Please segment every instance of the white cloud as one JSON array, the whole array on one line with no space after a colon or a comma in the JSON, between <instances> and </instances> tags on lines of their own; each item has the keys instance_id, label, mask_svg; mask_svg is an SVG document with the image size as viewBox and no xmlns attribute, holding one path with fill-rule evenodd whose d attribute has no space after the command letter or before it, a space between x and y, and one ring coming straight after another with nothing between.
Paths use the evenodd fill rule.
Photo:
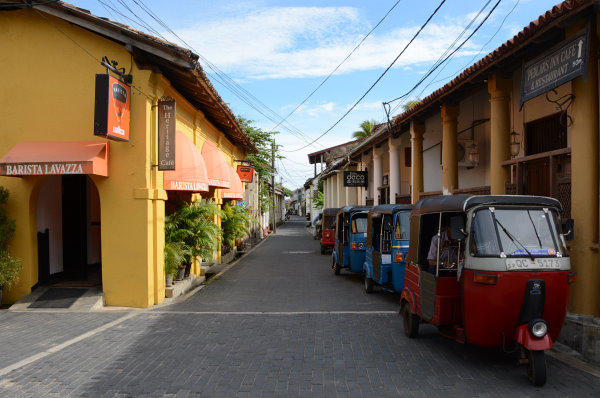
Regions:
<instances>
[{"instance_id":1,"label":"white cloud","mask_svg":"<svg viewBox=\"0 0 600 398\"><path fill-rule=\"evenodd\" d=\"M360 40L366 29L356 9L348 7L277 7L254 10L241 16L212 21L176 32L182 37L197 51L226 72L243 75L247 79L320 77L328 75L352 50ZM384 68L391 63L417 31L417 27L407 27L371 36L336 73L340 74ZM446 49L463 29L463 24L456 20L442 24L432 24L427 27L397 62L396 66L401 67L436 60ZM460 52L465 53L472 52L473 48L468 46Z\"/></svg>"},{"instance_id":2,"label":"white cloud","mask_svg":"<svg viewBox=\"0 0 600 398\"><path fill-rule=\"evenodd\" d=\"M321 104L315 105L301 105L296 112L298 114L304 114L313 117L319 117L326 113L330 113L336 110L336 105L333 101Z\"/></svg>"}]
</instances>

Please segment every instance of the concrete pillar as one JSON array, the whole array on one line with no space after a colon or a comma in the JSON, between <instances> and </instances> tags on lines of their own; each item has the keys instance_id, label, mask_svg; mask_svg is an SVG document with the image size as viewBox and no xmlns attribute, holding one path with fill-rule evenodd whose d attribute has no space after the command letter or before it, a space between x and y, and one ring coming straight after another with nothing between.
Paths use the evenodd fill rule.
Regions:
<instances>
[{"instance_id":1,"label":"concrete pillar","mask_svg":"<svg viewBox=\"0 0 600 398\"><path fill-rule=\"evenodd\" d=\"M379 204L378 198L379 192L378 188L382 185L382 162L381 153L377 151L377 148L373 148L373 190L374 206Z\"/></svg>"},{"instance_id":2,"label":"concrete pillar","mask_svg":"<svg viewBox=\"0 0 600 398\"><path fill-rule=\"evenodd\" d=\"M451 195L453 190L458 188L458 179L457 140L457 119L459 112L459 106L454 104L446 103L441 107L442 125L442 160L443 182L443 195Z\"/></svg>"},{"instance_id":3,"label":"concrete pillar","mask_svg":"<svg viewBox=\"0 0 600 398\"><path fill-rule=\"evenodd\" d=\"M490 149L490 180L491 178L490 190L492 195L502 195L506 193L506 182L510 177L509 168L501 166L501 162L510 159L510 93L512 89L512 78L504 79L497 71L488 80L488 91L490 95L490 130L491 134Z\"/></svg>"},{"instance_id":4,"label":"concrete pillar","mask_svg":"<svg viewBox=\"0 0 600 398\"><path fill-rule=\"evenodd\" d=\"M578 77L572 81L572 91L575 97L573 102L571 115L573 122L571 129L572 166L571 197L571 214L574 220L574 239L571 243L571 264L574 270L578 272L578 278L576 283L572 285L570 311L578 314L600 316L600 297L597 290L600 285L600 275L598 249L598 198L599 190L598 173L599 158L598 147L599 143L598 130L598 82L597 33L590 35L591 42L588 65L587 83L582 77ZM575 26L568 33L573 34L584 26Z\"/></svg>"},{"instance_id":5,"label":"concrete pillar","mask_svg":"<svg viewBox=\"0 0 600 398\"><path fill-rule=\"evenodd\" d=\"M388 140L389 154L389 177L390 199L390 203L395 204L396 195L399 195L401 192L400 153L400 140L394 140L391 135Z\"/></svg>"},{"instance_id":6,"label":"concrete pillar","mask_svg":"<svg viewBox=\"0 0 600 398\"><path fill-rule=\"evenodd\" d=\"M346 205L347 205L346 198L346 194L344 184L343 175L343 171L338 171L336 172L337 184L337 191L338 203L336 207L342 207Z\"/></svg>"},{"instance_id":7,"label":"concrete pillar","mask_svg":"<svg viewBox=\"0 0 600 398\"><path fill-rule=\"evenodd\" d=\"M330 179L331 183L330 182L330 187L332 194L332 199L330 208L331 207L338 207L338 199L337 180L337 176L335 173L331 175Z\"/></svg>"},{"instance_id":8,"label":"concrete pillar","mask_svg":"<svg viewBox=\"0 0 600 398\"><path fill-rule=\"evenodd\" d=\"M361 204L366 205L366 199L372 197L371 193L373 184L372 181L373 170L372 165L372 155L365 155L363 154L361 158L362 167L362 171L368 171L367 179L368 183L367 187L362 189L362 195Z\"/></svg>"},{"instance_id":9,"label":"concrete pillar","mask_svg":"<svg viewBox=\"0 0 600 398\"><path fill-rule=\"evenodd\" d=\"M323 195L324 199L323 204L323 208L326 208L330 206L328 206L330 193L328 191L328 180L326 179L323 180Z\"/></svg>"},{"instance_id":10,"label":"concrete pillar","mask_svg":"<svg viewBox=\"0 0 600 398\"><path fill-rule=\"evenodd\" d=\"M410 125L411 143L411 158L412 162L411 167L411 203L415 203L419 201L420 193L424 190L423 171L423 135L425 131L425 123L412 120Z\"/></svg>"}]
</instances>

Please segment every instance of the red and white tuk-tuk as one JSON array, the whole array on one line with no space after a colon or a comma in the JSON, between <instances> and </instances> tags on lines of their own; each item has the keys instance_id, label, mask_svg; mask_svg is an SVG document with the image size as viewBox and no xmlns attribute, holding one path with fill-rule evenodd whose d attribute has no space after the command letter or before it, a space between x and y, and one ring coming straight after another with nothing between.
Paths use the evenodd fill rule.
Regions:
<instances>
[{"instance_id":1,"label":"red and white tuk-tuk","mask_svg":"<svg viewBox=\"0 0 600 398\"><path fill-rule=\"evenodd\" d=\"M561 205L557 200L545 197L523 196L484 196L452 195L425 198L417 203L411 212L410 247L407 258L404 289L401 296L401 310L406 336L417 337L420 322L426 322L436 326L441 333L458 341L484 347L502 347L505 351L518 350L521 355L521 363L528 363L528 376L534 385L543 385L546 380L545 352L558 338L565 319L571 283L575 281L576 275L571 269L560 221Z\"/></svg>"}]
</instances>

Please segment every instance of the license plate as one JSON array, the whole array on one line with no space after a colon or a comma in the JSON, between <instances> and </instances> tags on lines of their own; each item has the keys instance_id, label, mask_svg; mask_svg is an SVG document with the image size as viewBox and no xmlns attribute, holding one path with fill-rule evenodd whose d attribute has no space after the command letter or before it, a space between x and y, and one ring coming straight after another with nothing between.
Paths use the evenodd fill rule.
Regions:
<instances>
[{"instance_id":1,"label":"license plate","mask_svg":"<svg viewBox=\"0 0 600 398\"><path fill-rule=\"evenodd\" d=\"M507 258L506 261L506 266L507 270L534 269L560 269L560 263L559 259L555 258L537 258L533 261L527 258Z\"/></svg>"}]
</instances>

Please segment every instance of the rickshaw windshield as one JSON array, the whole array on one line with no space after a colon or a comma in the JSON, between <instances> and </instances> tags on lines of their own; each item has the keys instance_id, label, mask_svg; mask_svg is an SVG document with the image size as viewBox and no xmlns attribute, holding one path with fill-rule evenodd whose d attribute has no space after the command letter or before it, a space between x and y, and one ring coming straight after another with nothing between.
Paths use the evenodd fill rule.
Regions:
<instances>
[{"instance_id":1,"label":"rickshaw windshield","mask_svg":"<svg viewBox=\"0 0 600 398\"><path fill-rule=\"evenodd\" d=\"M323 230L335 229L335 225L336 217L334 216L323 216L322 227Z\"/></svg>"},{"instance_id":2,"label":"rickshaw windshield","mask_svg":"<svg viewBox=\"0 0 600 398\"><path fill-rule=\"evenodd\" d=\"M410 235L410 225L409 221L410 217L410 211L401 211L396 214L395 235L395 240L400 240L409 239Z\"/></svg>"},{"instance_id":3,"label":"rickshaw windshield","mask_svg":"<svg viewBox=\"0 0 600 398\"><path fill-rule=\"evenodd\" d=\"M365 215L362 217L353 217L351 223L352 227L351 230L353 234L360 233L366 233L367 231L367 227L368 221Z\"/></svg>"},{"instance_id":4,"label":"rickshaw windshield","mask_svg":"<svg viewBox=\"0 0 600 398\"><path fill-rule=\"evenodd\" d=\"M533 209L495 208L493 212L488 209L482 209L475 212L472 223L471 250L472 254L478 256L499 256L503 253L508 256L524 257L537 256L555 256L558 251L563 252L557 246L557 232L554 218L551 211L546 212L542 209Z\"/></svg>"}]
</instances>

